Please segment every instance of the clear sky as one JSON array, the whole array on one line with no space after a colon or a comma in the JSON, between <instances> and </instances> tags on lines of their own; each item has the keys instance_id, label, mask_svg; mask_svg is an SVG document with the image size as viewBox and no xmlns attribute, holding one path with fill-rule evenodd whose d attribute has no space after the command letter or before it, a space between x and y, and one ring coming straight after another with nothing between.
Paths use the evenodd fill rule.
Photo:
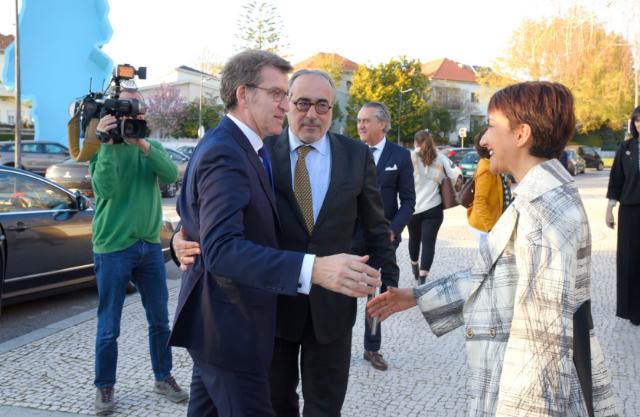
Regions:
<instances>
[{"instance_id":1,"label":"clear sky","mask_svg":"<svg viewBox=\"0 0 640 417\"><path fill-rule=\"evenodd\" d=\"M565 10L574 0L323 0L312 1L290 0L272 0L284 22L284 32L289 45L289 59L295 63L319 52L335 52L360 64L376 64L401 55L426 61L446 57L468 64L489 65L507 46L510 34L525 18L536 18ZM117 63L126 62L136 66L147 65L149 78L157 77L182 64L198 68L203 55L210 60L222 62L235 52L238 19L242 12L243 0L212 1L208 0L110 0L110 21L114 32L110 41L103 49ZM630 3L638 0L579 0L581 4L596 14L610 28L625 34L628 29L624 11ZM0 34L14 33L14 0L0 0Z\"/></svg>"}]
</instances>

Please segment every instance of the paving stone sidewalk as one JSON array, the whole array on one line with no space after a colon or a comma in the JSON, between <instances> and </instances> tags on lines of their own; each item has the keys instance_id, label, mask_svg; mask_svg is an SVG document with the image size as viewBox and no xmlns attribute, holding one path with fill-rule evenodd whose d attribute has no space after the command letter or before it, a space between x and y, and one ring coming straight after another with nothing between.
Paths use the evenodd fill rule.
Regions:
<instances>
[{"instance_id":1,"label":"paving stone sidewalk","mask_svg":"<svg viewBox=\"0 0 640 417\"><path fill-rule=\"evenodd\" d=\"M383 324L382 352L391 366L387 372L377 371L362 359L363 317L364 301L360 299L357 324L354 328L351 373L343 417L409 417L413 416L460 417L466 415L464 339L461 328L438 339L433 335L419 312L415 309L393 317ZM4 417L33 416L63 417L93 414L93 379L95 319L88 315L88 319L56 333L12 349L0 355L0 415ZM602 345L618 398L620 415L626 417L640 417L640 329L615 317L615 233L603 227L604 205L599 193L582 190L591 221L593 237L593 313L596 331ZM153 379L148 354L146 323L140 302L133 302L125 307L122 320L123 325L119 342L118 379L116 387L117 408L114 416L174 417L186 415L186 405L172 403L152 392ZM467 225L463 208L447 211L437 246L436 259L430 275L436 277L471 265L476 243ZM183 349L174 349L174 376L186 388L190 380L191 360ZM404 241L398 251L398 261L401 268L400 286L413 286L406 245ZM177 292L176 287L170 291L170 311L174 312Z\"/></svg>"}]
</instances>

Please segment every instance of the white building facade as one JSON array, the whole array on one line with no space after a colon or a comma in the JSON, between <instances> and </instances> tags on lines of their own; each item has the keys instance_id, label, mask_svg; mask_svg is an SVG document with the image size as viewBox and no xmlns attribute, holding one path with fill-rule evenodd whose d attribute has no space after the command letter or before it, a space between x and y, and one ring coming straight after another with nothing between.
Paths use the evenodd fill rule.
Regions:
<instances>
[{"instance_id":1,"label":"white building facade","mask_svg":"<svg viewBox=\"0 0 640 417\"><path fill-rule=\"evenodd\" d=\"M446 110L451 114L454 124L454 129L448 133L450 143L454 144L459 141L459 132L462 127L468 132L476 130L480 126L487 124L487 110L488 102L492 92L478 83L478 76L477 67L459 63L450 59L444 58L423 64L422 72L429 77L432 90L431 103ZM473 138L466 137L465 145L469 143Z\"/></svg>"}]
</instances>

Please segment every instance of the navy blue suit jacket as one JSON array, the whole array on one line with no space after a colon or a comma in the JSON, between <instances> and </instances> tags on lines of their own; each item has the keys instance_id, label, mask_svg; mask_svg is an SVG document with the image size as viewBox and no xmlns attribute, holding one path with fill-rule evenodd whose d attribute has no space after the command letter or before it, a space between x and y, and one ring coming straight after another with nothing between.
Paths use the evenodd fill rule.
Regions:
<instances>
[{"instance_id":1,"label":"navy blue suit jacket","mask_svg":"<svg viewBox=\"0 0 640 417\"><path fill-rule=\"evenodd\" d=\"M271 361L275 329L277 294L295 295L304 254L300 252L279 250L279 223L273 190L259 157L247 138L230 118L224 117L217 127L209 131L195 149L184 177L183 188L177 203L177 209L188 240L200 242L202 254L183 276L170 344L188 348L195 358L231 371L254 372L266 372Z\"/></svg>"},{"instance_id":2,"label":"navy blue suit jacket","mask_svg":"<svg viewBox=\"0 0 640 417\"><path fill-rule=\"evenodd\" d=\"M402 231L408 223L414 211L416 198L412 164L410 152L406 149L392 142L387 139L376 167L376 176L383 203L384 215L389 222L389 227L396 235L395 248L400 243ZM365 243L363 234L359 226L355 232L352 247L353 252L359 254L365 254ZM397 286L397 282L390 282L383 270L383 280L386 285Z\"/></svg>"},{"instance_id":3,"label":"navy blue suit jacket","mask_svg":"<svg viewBox=\"0 0 640 417\"><path fill-rule=\"evenodd\" d=\"M408 223L414 211L416 199L413 171L413 166L411 160L410 151L392 142L387 139L376 168L377 181L380 188L383 201L383 205L385 217L390 223L390 228L395 234L399 240L403 230Z\"/></svg>"}]
</instances>

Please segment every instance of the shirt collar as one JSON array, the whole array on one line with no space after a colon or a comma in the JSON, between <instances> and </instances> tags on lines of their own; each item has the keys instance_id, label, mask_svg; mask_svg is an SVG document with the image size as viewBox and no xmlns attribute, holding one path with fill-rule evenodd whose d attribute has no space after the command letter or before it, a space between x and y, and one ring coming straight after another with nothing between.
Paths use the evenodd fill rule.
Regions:
<instances>
[{"instance_id":1,"label":"shirt collar","mask_svg":"<svg viewBox=\"0 0 640 417\"><path fill-rule=\"evenodd\" d=\"M382 151L383 150L387 140L385 135L380 142L373 146L370 146L370 148L374 148L380 151Z\"/></svg>"},{"instance_id":2,"label":"shirt collar","mask_svg":"<svg viewBox=\"0 0 640 417\"><path fill-rule=\"evenodd\" d=\"M322 155L326 155L328 151L328 135L326 132L323 137L319 140L310 145L315 149ZM299 147L308 144L303 143L293 132L289 127L288 135L289 139L289 143L290 151L295 151Z\"/></svg>"},{"instance_id":3,"label":"shirt collar","mask_svg":"<svg viewBox=\"0 0 640 417\"><path fill-rule=\"evenodd\" d=\"M238 119L230 114L226 114L238 127L247 138L256 152L258 152L263 146L263 141L257 133L255 132L243 122Z\"/></svg>"},{"instance_id":4,"label":"shirt collar","mask_svg":"<svg viewBox=\"0 0 640 417\"><path fill-rule=\"evenodd\" d=\"M516 187L512 193L519 201L531 201L545 193L557 187L573 181L573 179L568 172L557 159L552 159L541 163L533 167L529 171Z\"/></svg>"}]
</instances>

